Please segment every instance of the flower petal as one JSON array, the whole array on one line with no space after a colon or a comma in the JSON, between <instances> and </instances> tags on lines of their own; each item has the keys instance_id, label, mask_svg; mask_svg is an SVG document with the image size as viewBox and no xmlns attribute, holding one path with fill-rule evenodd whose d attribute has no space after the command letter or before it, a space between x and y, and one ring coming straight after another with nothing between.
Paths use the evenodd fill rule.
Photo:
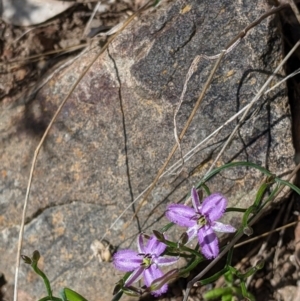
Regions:
<instances>
[{"instance_id":1,"label":"flower petal","mask_svg":"<svg viewBox=\"0 0 300 301\"><path fill-rule=\"evenodd\" d=\"M121 250L114 254L113 259L113 263L115 267L119 270L127 272L132 271L138 268L142 264L143 260L141 256L139 256L137 252L129 249L125 249L127 250Z\"/></svg>"},{"instance_id":2,"label":"flower petal","mask_svg":"<svg viewBox=\"0 0 300 301\"><path fill-rule=\"evenodd\" d=\"M130 276L126 279L125 284L125 286L129 286L135 282L136 282L141 279L143 275L144 267L140 267L138 268L132 272Z\"/></svg>"},{"instance_id":3,"label":"flower petal","mask_svg":"<svg viewBox=\"0 0 300 301\"><path fill-rule=\"evenodd\" d=\"M193 206L196 212L198 212L199 208L201 205L199 198L199 196L197 190L193 187L191 191L191 195L192 201Z\"/></svg>"},{"instance_id":4,"label":"flower petal","mask_svg":"<svg viewBox=\"0 0 300 301\"><path fill-rule=\"evenodd\" d=\"M147 243L147 244L144 249L145 249L145 254L154 254L158 256L162 254L165 250L167 246L163 243L157 240L157 238L153 235L152 234L150 238Z\"/></svg>"},{"instance_id":5,"label":"flower petal","mask_svg":"<svg viewBox=\"0 0 300 301\"><path fill-rule=\"evenodd\" d=\"M137 245L139 253L144 254L145 254L145 248L143 239L143 235L141 234L139 234L137 238Z\"/></svg>"},{"instance_id":6,"label":"flower petal","mask_svg":"<svg viewBox=\"0 0 300 301\"><path fill-rule=\"evenodd\" d=\"M188 242L189 242L196 237L198 232L199 227L196 223L195 225L189 228L186 232L189 238Z\"/></svg>"},{"instance_id":7,"label":"flower petal","mask_svg":"<svg viewBox=\"0 0 300 301\"><path fill-rule=\"evenodd\" d=\"M179 257L160 257L154 260L152 261L159 266L166 266L171 265L175 263L179 260Z\"/></svg>"},{"instance_id":8,"label":"flower petal","mask_svg":"<svg viewBox=\"0 0 300 301\"><path fill-rule=\"evenodd\" d=\"M230 233L234 233L236 230L237 229L232 226L228 224L224 224L220 222L215 222L211 225L213 230L217 232Z\"/></svg>"},{"instance_id":9,"label":"flower petal","mask_svg":"<svg viewBox=\"0 0 300 301\"><path fill-rule=\"evenodd\" d=\"M144 281L147 287L150 287L152 282L156 279L157 279L163 276L163 274L160 269L157 268L153 265L152 264L149 268L144 271ZM157 297L158 296L162 295L163 293L167 292L168 287L167 284L164 284L161 288L155 291L152 291L151 294Z\"/></svg>"},{"instance_id":10,"label":"flower petal","mask_svg":"<svg viewBox=\"0 0 300 301\"><path fill-rule=\"evenodd\" d=\"M195 212L194 209L188 206L181 204L172 204L167 207L166 213L165 213L167 218L174 223L175 223L181 226L188 227L192 227L197 222L191 218L195 216Z\"/></svg>"},{"instance_id":11,"label":"flower petal","mask_svg":"<svg viewBox=\"0 0 300 301\"><path fill-rule=\"evenodd\" d=\"M224 213L227 205L227 200L223 195L218 193L213 193L215 194L212 194L206 198L204 200L201 207L200 212L207 217L208 217L211 222L215 221L219 219L223 216Z\"/></svg>"},{"instance_id":12,"label":"flower petal","mask_svg":"<svg viewBox=\"0 0 300 301\"><path fill-rule=\"evenodd\" d=\"M219 253L219 249L218 240L216 235L212 229L211 227L207 225L198 230L198 237L201 249L201 253L208 259L215 258Z\"/></svg>"}]
</instances>

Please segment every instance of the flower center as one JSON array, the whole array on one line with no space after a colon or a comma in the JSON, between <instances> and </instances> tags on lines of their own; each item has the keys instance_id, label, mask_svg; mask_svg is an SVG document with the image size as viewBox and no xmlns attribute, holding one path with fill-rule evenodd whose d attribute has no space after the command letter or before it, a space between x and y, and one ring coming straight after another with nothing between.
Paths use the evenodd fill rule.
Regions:
<instances>
[{"instance_id":1,"label":"flower center","mask_svg":"<svg viewBox=\"0 0 300 301\"><path fill-rule=\"evenodd\" d=\"M151 263L152 259L152 256L149 254L140 254L144 256L143 259L143 261L141 265L142 266L146 268L150 267L152 262Z\"/></svg>"},{"instance_id":2,"label":"flower center","mask_svg":"<svg viewBox=\"0 0 300 301\"><path fill-rule=\"evenodd\" d=\"M196 221L197 225L201 228L206 225L209 224L209 219L206 218L205 215L200 214L202 213L197 212L191 219L195 221Z\"/></svg>"},{"instance_id":3,"label":"flower center","mask_svg":"<svg viewBox=\"0 0 300 301\"><path fill-rule=\"evenodd\" d=\"M206 216L200 215L197 221L197 224L202 227L207 224L207 221L205 217Z\"/></svg>"}]
</instances>

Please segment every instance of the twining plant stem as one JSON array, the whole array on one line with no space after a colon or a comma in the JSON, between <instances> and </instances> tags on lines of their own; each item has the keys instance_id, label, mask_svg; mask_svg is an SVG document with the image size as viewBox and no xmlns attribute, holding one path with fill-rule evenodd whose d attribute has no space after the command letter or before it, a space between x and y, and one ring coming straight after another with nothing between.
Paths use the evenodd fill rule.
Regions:
<instances>
[{"instance_id":1,"label":"twining plant stem","mask_svg":"<svg viewBox=\"0 0 300 301\"><path fill-rule=\"evenodd\" d=\"M273 180L279 184L287 186L292 189L296 191L299 195L300 193L300 188L299 188L292 184L287 180L282 180L282 179L278 177L274 177L275 176L272 173L263 167L259 165L249 162L231 162L233 163L228 163L223 165L220 167L215 169L209 173L206 174L203 178L198 184L197 187L199 187L217 174L222 170L224 170L230 167L231 168L239 166L243 166L252 167L258 170L262 173L269 177L273 177L275 178Z\"/></svg>"},{"instance_id":2,"label":"twining plant stem","mask_svg":"<svg viewBox=\"0 0 300 301\"><path fill-rule=\"evenodd\" d=\"M39 269L38 266L38 261L34 260L33 260L31 265L34 271L43 279L47 292L48 296L50 299L51 300L53 298L52 293L52 291L50 283L47 277L44 273L44 272Z\"/></svg>"}]
</instances>

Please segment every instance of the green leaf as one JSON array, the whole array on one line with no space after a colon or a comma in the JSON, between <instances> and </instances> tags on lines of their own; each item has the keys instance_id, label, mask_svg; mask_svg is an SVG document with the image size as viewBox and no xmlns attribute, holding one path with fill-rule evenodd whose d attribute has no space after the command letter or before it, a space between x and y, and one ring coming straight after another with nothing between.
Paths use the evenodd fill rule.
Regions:
<instances>
[{"instance_id":1,"label":"green leaf","mask_svg":"<svg viewBox=\"0 0 300 301\"><path fill-rule=\"evenodd\" d=\"M113 295L115 295L120 291L121 291L124 285L124 283L123 279L122 279L118 281L113 290Z\"/></svg>"},{"instance_id":2,"label":"green leaf","mask_svg":"<svg viewBox=\"0 0 300 301\"><path fill-rule=\"evenodd\" d=\"M243 297L251 301L255 301L255 297L250 293L247 290L246 285L244 281L241 281L241 288Z\"/></svg>"},{"instance_id":3,"label":"green leaf","mask_svg":"<svg viewBox=\"0 0 300 301\"><path fill-rule=\"evenodd\" d=\"M228 294L229 295L225 295L221 297L221 301L232 301L236 299L233 299L233 296Z\"/></svg>"},{"instance_id":4,"label":"green leaf","mask_svg":"<svg viewBox=\"0 0 300 301\"><path fill-rule=\"evenodd\" d=\"M123 294L123 291L119 291L116 295L115 294L112 300L113 301L119 301L121 298Z\"/></svg>"},{"instance_id":5,"label":"green leaf","mask_svg":"<svg viewBox=\"0 0 300 301\"><path fill-rule=\"evenodd\" d=\"M160 229L160 232L164 233L164 232L168 231L171 227L175 225L175 224L171 222L167 224L167 225Z\"/></svg>"},{"instance_id":6,"label":"green leaf","mask_svg":"<svg viewBox=\"0 0 300 301\"><path fill-rule=\"evenodd\" d=\"M229 271L224 274L225 282L228 284L232 285L233 283L234 277L233 279L233 274Z\"/></svg>"},{"instance_id":7,"label":"green leaf","mask_svg":"<svg viewBox=\"0 0 300 301\"><path fill-rule=\"evenodd\" d=\"M67 301L87 301L87 299L86 299L78 293L68 288L64 288L61 292L61 295L63 299L64 301L66 300ZM65 300L64 299L65 298L66 298Z\"/></svg>"},{"instance_id":8,"label":"green leaf","mask_svg":"<svg viewBox=\"0 0 300 301\"><path fill-rule=\"evenodd\" d=\"M204 294L204 299L209 300L213 300L219 298L220 298L225 295L233 296L232 295L232 289L231 287L227 287L225 288L216 288Z\"/></svg>"}]
</instances>

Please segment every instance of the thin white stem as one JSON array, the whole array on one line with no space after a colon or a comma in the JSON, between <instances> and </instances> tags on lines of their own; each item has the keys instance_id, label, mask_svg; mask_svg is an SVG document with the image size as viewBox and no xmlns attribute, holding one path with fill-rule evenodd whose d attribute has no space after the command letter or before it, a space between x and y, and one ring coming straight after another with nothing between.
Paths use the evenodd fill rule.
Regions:
<instances>
[{"instance_id":1,"label":"thin white stem","mask_svg":"<svg viewBox=\"0 0 300 301\"><path fill-rule=\"evenodd\" d=\"M300 73L300 68L298 69L289 75L287 76L272 87L263 93L266 94L268 93L280 85L284 82L286 81L290 78Z\"/></svg>"},{"instance_id":2,"label":"thin white stem","mask_svg":"<svg viewBox=\"0 0 300 301\"><path fill-rule=\"evenodd\" d=\"M96 13L99 9L101 4L101 0L100 2L99 0L95 7L92 14L89 19L87 23L83 32L82 37L83 39L86 36L88 31L90 27L90 25Z\"/></svg>"},{"instance_id":3,"label":"thin white stem","mask_svg":"<svg viewBox=\"0 0 300 301\"><path fill-rule=\"evenodd\" d=\"M181 157L182 165L184 164L184 157L182 156L182 152L179 138L177 129L177 125L176 118L178 114L182 104L184 100L184 97L186 93L188 83L191 77L195 72L200 61L203 57L206 60L213 60L218 59L221 55L225 55L232 51L240 42L241 38L236 41L227 49L225 49L216 55L212 56L208 56L204 54L198 55L193 60L187 73L182 92L180 97L179 102L175 110L173 119L174 127L174 134L175 140L178 146L178 149L180 153Z\"/></svg>"}]
</instances>

